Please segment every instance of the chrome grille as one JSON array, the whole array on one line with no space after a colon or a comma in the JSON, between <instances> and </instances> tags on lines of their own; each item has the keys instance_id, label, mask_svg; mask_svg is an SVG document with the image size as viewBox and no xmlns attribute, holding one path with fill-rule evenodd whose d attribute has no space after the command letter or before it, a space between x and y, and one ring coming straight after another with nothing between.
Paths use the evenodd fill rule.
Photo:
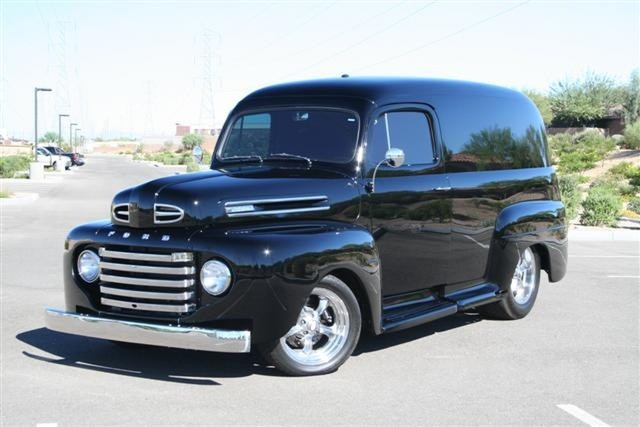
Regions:
<instances>
[{"instance_id":1,"label":"chrome grille","mask_svg":"<svg viewBox=\"0 0 640 427\"><path fill-rule=\"evenodd\" d=\"M110 307L113 311L132 310L136 312L145 312L187 314L194 311L196 307L195 275L196 270L193 253L189 252L157 253L148 253L108 249L103 247L99 249L101 272L100 277L100 301L102 305Z\"/></svg>"},{"instance_id":2,"label":"chrome grille","mask_svg":"<svg viewBox=\"0 0 640 427\"><path fill-rule=\"evenodd\" d=\"M179 222L184 216L184 211L180 208L176 206L164 204L160 204L156 203L154 206L154 224L166 224Z\"/></svg>"},{"instance_id":3,"label":"chrome grille","mask_svg":"<svg viewBox=\"0 0 640 427\"><path fill-rule=\"evenodd\" d=\"M129 209L129 203L123 204L117 204L112 207L112 215L115 220L125 223L129 223L129 216L130 218Z\"/></svg>"}]
</instances>

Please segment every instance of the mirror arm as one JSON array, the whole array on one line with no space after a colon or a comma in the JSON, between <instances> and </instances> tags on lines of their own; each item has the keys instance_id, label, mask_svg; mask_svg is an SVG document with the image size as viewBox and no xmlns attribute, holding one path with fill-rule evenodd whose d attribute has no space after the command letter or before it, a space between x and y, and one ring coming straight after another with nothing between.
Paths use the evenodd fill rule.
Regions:
<instances>
[{"instance_id":1,"label":"mirror arm","mask_svg":"<svg viewBox=\"0 0 640 427\"><path fill-rule=\"evenodd\" d=\"M376 175L380 166L384 163L389 163L388 159L385 158L378 163L374 169L374 171L371 182L368 185L366 189L369 193L374 193L375 191L375 183Z\"/></svg>"}]
</instances>

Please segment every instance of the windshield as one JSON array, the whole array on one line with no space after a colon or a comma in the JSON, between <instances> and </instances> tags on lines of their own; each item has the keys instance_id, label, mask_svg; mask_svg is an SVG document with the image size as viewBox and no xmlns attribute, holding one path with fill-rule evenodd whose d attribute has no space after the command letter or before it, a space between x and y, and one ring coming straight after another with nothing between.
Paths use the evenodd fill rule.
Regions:
<instances>
[{"instance_id":1,"label":"windshield","mask_svg":"<svg viewBox=\"0 0 640 427\"><path fill-rule=\"evenodd\" d=\"M313 109L284 109L241 115L235 120L218 153L218 158L223 161L242 160L260 161L269 160L318 161L338 163L347 163L353 159L357 141L359 125L357 115L347 110Z\"/></svg>"}]
</instances>

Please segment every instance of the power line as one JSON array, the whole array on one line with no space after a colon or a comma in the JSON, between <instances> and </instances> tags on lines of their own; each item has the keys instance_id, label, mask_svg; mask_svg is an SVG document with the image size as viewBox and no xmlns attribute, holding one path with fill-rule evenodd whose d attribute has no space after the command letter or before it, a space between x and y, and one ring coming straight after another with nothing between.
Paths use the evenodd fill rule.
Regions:
<instances>
[{"instance_id":1,"label":"power line","mask_svg":"<svg viewBox=\"0 0 640 427\"><path fill-rule=\"evenodd\" d=\"M411 49L399 54L365 66L358 69L355 71L361 71L397 59L428 47L458 35L496 18L511 12L520 7L530 2L532 0L527 0L522 2L483 19L461 28L444 36Z\"/></svg>"},{"instance_id":2,"label":"power line","mask_svg":"<svg viewBox=\"0 0 640 427\"><path fill-rule=\"evenodd\" d=\"M342 36L354 28L360 27L374 20L380 16L388 14L391 11L401 5L407 2L409 0L402 0L397 2L390 7L363 20L355 24L350 24L348 29L333 34L333 36L322 40L314 45L305 47L291 54L286 55L282 56L279 60L288 59L299 55L303 53L311 51L321 46Z\"/></svg>"},{"instance_id":3,"label":"power line","mask_svg":"<svg viewBox=\"0 0 640 427\"><path fill-rule=\"evenodd\" d=\"M413 17L434 4L439 0L435 0L406 15L380 30L337 52L321 59L305 67L282 77L283 80L293 75L296 75L325 62L337 56L341 55L362 44L388 31L397 25L412 17Z\"/></svg>"},{"instance_id":4,"label":"power line","mask_svg":"<svg viewBox=\"0 0 640 427\"><path fill-rule=\"evenodd\" d=\"M269 52L269 48L282 39L286 38L300 29L306 27L310 23L315 20L333 6L338 3L338 0L335 0L328 4L327 4L322 8L305 20L299 23L285 32L280 34L275 38L270 41L264 45L256 49L258 54L263 54ZM238 58L233 58L234 61L240 58L240 62L246 62L245 56ZM252 57L251 60L255 62L255 57Z\"/></svg>"}]
</instances>

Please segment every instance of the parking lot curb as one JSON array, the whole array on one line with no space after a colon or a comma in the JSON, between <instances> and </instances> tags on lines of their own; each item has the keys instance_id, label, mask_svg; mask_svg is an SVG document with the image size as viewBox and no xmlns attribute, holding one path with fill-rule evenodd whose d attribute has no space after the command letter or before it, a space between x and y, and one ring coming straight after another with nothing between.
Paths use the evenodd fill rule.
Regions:
<instances>
[{"instance_id":1,"label":"parking lot curb","mask_svg":"<svg viewBox=\"0 0 640 427\"><path fill-rule=\"evenodd\" d=\"M0 198L0 205L6 206L7 205L18 205L31 203L35 201L39 198L39 193L23 192L15 192L11 197L7 198Z\"/></svg>"},{"instance_id":2,"label":"parking lot curb","mask_svg":"<svg viewBox=\"0 0 640 427\"><path fill-rule=\"evenodd\" d=\"M572 226L569 231L569 241L635 241L640 242L640 230L633 229L611 228L594 227Z\"/></svg>"}]
</instances>

